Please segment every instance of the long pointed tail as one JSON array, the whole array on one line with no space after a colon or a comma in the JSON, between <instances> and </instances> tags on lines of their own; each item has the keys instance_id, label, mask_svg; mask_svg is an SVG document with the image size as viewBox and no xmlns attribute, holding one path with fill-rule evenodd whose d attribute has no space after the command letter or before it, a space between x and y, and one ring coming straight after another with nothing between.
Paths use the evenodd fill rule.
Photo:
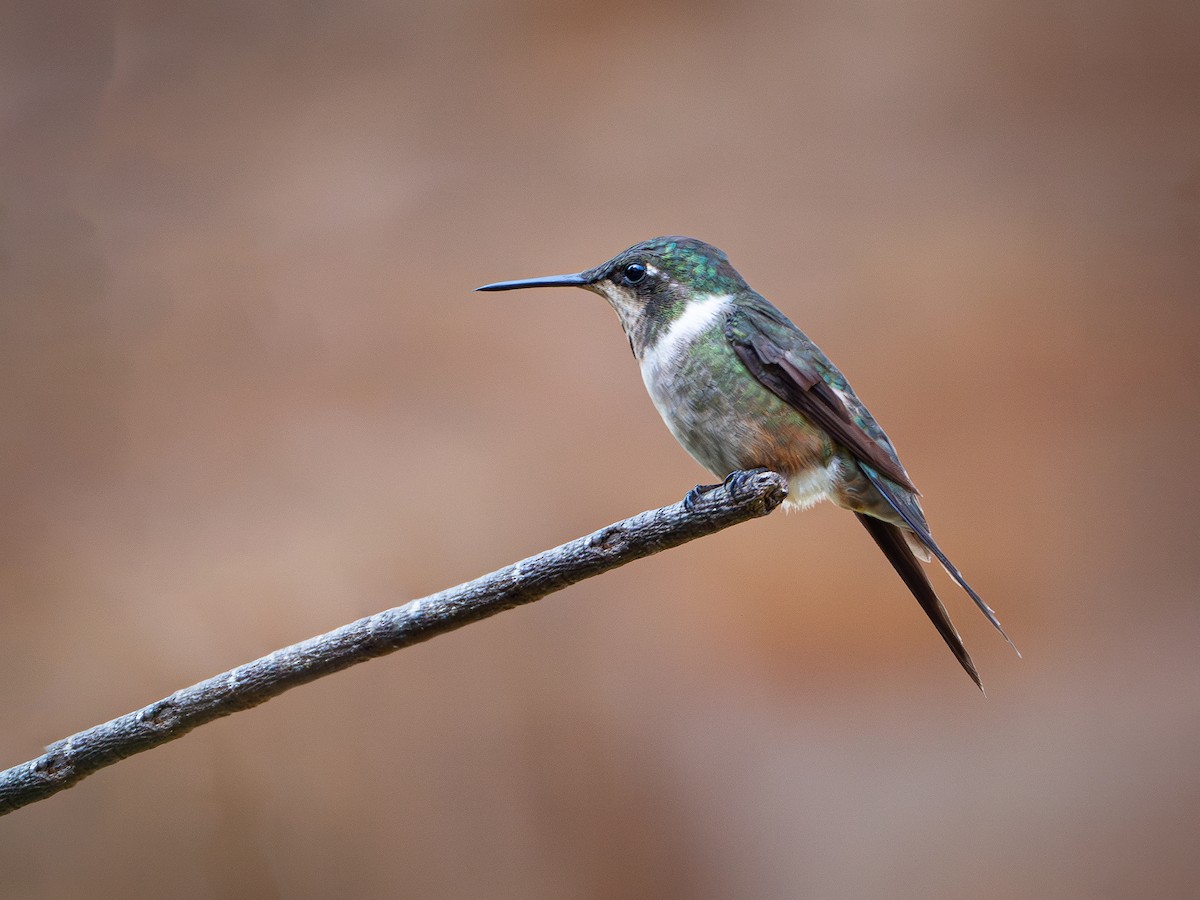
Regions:
<instances>
[{"instance_id":1,"label":"long pointed tail","mask_svg":"<svg viewBox=\"0 0 1200 900\"><path fill-rule=\"evenodd\" d=\"M1019 657L1020 653L1001 625L995 613L969 584L933 539L928 529L919 515L915 515L909 504L903 503L897 489L891 485L869 466L860 463L860 467L893 510L906 522L916 537L939 561L950 575L965 591Z\"/></svg>"},{"instance_id":2,"label":"long pointed tail","mask_svg":"<svg viewBox=\"0 0 1200 900\"><path fill-rule=\"evenodd\" d=\"M920 562L910 549L900 528L884 521L865 514L856 513L857 517L880 548L913 594L944 640L968 674L982 691L983 686L976 668L946 610L934 590Z\"/></svg>"}]
</instances>

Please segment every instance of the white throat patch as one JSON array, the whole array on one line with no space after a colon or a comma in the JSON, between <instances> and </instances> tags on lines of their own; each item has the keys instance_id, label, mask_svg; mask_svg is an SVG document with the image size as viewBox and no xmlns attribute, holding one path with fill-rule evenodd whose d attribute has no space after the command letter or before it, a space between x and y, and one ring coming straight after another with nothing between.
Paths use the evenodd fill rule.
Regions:
<instances>
[{"instance_id":1,"label":"white throat patch","mask_svg":"<svg viewBox=\"0 0 1200 900\"><path fill-rule=\"evenodd\" d=\"M731 304L731 296L722 294L713 294L698 298L689 303L682 314L669 325L665 332L660 334L656 343L645 349L641 362L644 375L649 371L657 371L677 358L697 336L713 325L716 320L727 312Z\"/></svg>"}]
</instances>

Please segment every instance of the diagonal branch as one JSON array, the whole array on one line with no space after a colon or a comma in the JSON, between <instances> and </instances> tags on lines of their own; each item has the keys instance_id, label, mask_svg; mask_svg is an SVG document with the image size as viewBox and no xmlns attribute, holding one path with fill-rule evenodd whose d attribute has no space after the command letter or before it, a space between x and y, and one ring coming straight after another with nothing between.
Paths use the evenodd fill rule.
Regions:
<instances>
[{"instance_id":1,"label":"diagonal branch","mask_svg":"<svg viewBox=\"0 0 1200 900\"><path fill-rule=\"evenodd\" d=\"M773 472L757 470L730 476L723 485L698 495L693 504L686 501L640 514L467 583L357 621L293 645L179 691L155 703L52 744L42 756L0 773L0 816L52 795L124 758L179 738L198 725L259 705L293 687L551 594L582 580L772 511L786 496L785 480Z\"/></svg>"}]
</instances>

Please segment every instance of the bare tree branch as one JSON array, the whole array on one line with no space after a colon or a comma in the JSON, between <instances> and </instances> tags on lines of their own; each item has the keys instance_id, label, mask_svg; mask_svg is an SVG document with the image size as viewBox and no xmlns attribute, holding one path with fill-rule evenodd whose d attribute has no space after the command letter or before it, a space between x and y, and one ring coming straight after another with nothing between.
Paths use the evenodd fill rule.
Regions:
<instances>
[{"instance_id":1,"label":"bare tree branch","mask_svg":"<svg viewBox=\"0 0 1200 900\"><path fill-rule=\"evenodd\" d=\"M516 606L532 602L582 580L772 511L786 496L785 480L773 472L759 470L731 475L725 484L686 501L640 514L467 583L357 621L293 645L179 691L155 703L52 744L44 755L0 773L0 816L52 795L124 758L174 740L201 724L259 705L293 687L424 640Z\"/></svg>"}]
</instances>

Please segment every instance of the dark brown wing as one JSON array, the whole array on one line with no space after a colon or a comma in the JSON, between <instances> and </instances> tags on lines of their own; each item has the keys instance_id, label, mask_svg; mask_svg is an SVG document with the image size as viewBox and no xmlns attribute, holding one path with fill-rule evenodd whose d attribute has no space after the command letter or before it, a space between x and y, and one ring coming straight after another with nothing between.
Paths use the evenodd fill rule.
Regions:
<instances>
[{"instance_id":1,"label":"dark brown wing","mask_svg":"<svg viewBox=\"0 0 1200 900\"><path fill-rule=\"evenodd\" d=\"M879 442L887 438L864 410L867 420L859 422L826 379L826 374L842 377L801 332L774 310L736 309L726 323L726 335L735 352L751 374L772 392L796 409L859 459L895 483L914 493L919 494L892 451ZM879 437L869 434L864 425L877 432Z\"/></svg>"}]
</instances>

